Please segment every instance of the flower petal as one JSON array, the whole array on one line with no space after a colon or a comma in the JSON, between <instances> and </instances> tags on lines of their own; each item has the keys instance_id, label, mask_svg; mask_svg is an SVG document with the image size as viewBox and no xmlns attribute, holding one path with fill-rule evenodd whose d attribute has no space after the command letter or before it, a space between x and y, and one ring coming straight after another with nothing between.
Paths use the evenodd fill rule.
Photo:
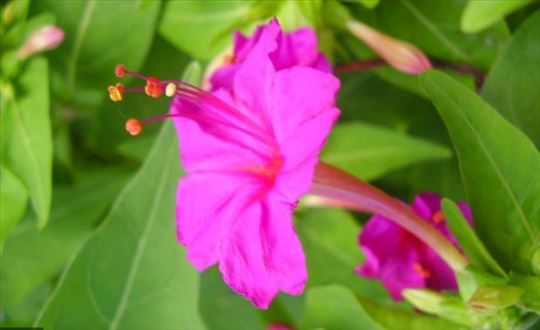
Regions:
<instances>
[{"instance_id":1,"label":"flower petal","mask_svg":"<svg viewBox=\"0 0 540 330\"><path fill-rule=\"evenodd\" d=\"M256 186L250 184L249 178L208 173L191 175L181 179L177 190L176 219L178 241L187 247L188 258L195 267L201 271L218 261L220 254L220 248L232 222L238 215L242 213L250 197L256 190Z\"/></svg>"},{"instance_id":2,"label":"flower petal","mask_svg":"<svg viewBox=\"0 0 540 330\"><path fill-rule=\"evenodd\" d=\"M294 231L291 217L292 211L291 206L269 198L248 208L241 217L237 219L229 234L228 239L223 248L223 254L220 260L220 269L224 277L225 282L234 290L250 299L254 305L260 308L267 308L277 293L281 290L291 294L300 294L303 290L307 277L304 254L297 236Z\"/></svg>"}]
</instances>

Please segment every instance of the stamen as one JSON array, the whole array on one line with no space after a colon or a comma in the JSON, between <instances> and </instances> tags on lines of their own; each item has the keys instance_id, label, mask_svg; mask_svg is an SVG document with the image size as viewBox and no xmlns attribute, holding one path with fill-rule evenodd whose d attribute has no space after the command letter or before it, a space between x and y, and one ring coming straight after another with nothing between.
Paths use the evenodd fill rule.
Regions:
<instances>
[{"instance_id":1,"label":"stamen","mask_svg":"<svg viewBox=\"0 0 540 330\"><path fill-rule=\"evenodd\" d=\"M156 98L160 96L163 92L163 88L158 78L154 77L150 77L149 79L148 77L147 83L145 87L145 93L149 96Z\"/></svg>"},{"instance_id":2,"label":"stamen","mask_svg":"<svg viewBox=\"0 0 540 330\"><path fill-rule=\"evenodd\" d=\"M432 217L432 218L435 223L435 224L439 224L445 221L444 213L440 209L439 211L435 213Z\"/></svg>"},{"instance_id":3,"label":"stamen","mask_svg":"<svg viewBox=\"0 0 540 330\"><path fill-rule=\"evenodd\" d=\"M112 86L112 85L108 87L109 95L110 99L115 102L117 102L122 101L123 97L124 87L124 85L120 83L115 84L117 85Z\"/></svg>"},{"instance_id":4,"label":"stamen","mask_svg":"<svg viewBox=\"0 0 540 330\"><path fill-rule=\"evenodd\" d=\"M131 118L127 120L125 124L125 128L128 133L133 136L135 136L141 133L143 125L140 121L135 118Z\"/></svg>"}]
</instances>

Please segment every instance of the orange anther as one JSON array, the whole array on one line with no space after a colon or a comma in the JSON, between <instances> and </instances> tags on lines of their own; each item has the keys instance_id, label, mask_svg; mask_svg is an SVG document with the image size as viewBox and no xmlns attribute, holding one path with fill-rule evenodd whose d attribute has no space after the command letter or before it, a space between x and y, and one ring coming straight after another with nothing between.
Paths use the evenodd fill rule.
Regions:
<instances>
[{"instance_id":1,"label":"orange anther","mask_svg":"<svg viewBox=\"0 0 540 330\"><path fill-rule=\"evenodd\" d=\"M225 65L229 65L234 64L235 60L235 56L232 54L227 54L223 56L223 64Z\"/></svg>"},{"instance_id":2,"label":"orange anther","mask_svg":"<svg viewBox=\"0 0 540 330\"><path fill-rule=\"evenodd\" d=\"M441 209L432 216L433 222L434 220L435 224L439 224L443 222L444 222L445 218L443 213Z\"/></svg>"},{"instance_id":3,"label":"orange anther","mask_svg":"<svg viewBox=\"0 0 540 330\"><path fill-rule=\"evenodd\" d=\"M125 66L122 64L118 64L115 68L115 75L119 78L123 77L125 75L126 71Z\"/></svg>"},{"instance_id":4,"label":"orange anther","mask_svg":"<svg viewBox=\"0 0 540 330\"><path fill-rule=\"evenodd\" d=\"M139 135L142 130L142 123L138 120L135 118L131 118L126 121L125 126L126 131L131 135L134 136Z\"/></svg>"},{"instance_id":5,"label":"orange anther","mask_svg":"<svg viewBox=\"0 0 540 330\"><path fill-rule=\"evenodd\" d=\"M418 273L424 278L429 278L431 275L431 273L427 270L419 263L414 263L413 265L413 269Z\"/></svg>"},{"instance_id":6,"label":"orange anther","mask_svg":"<svg viewBox=\"0 0 540 330\"><path fill-rule=\"evenodd\" d=\"M123 97L124 85L120 83L118 83L114 86L112 86L112 85L108 87L109 95L110 99L115 102L122 101Z\"/></svg>"},{"instance_id":7,"label":"orange anther","mask_svg":"<svg viewBox=\"0 0 540 330\"><path fill-rule=\"evenodd\" d=\"M163 92L163 88L160 81L156 78L154 77L150 77L147 81L147 83L145 87L145 93L149 96L156 98L160 96Z\"/></svg>"}]
</instances>

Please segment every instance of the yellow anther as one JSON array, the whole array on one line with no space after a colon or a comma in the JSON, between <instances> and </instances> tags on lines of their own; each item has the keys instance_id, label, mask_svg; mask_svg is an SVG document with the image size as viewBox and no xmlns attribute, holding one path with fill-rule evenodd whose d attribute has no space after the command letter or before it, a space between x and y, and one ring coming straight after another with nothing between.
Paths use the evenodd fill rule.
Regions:
<instances>
[{"instance_id":1,"label":"yellow anther","mask_svg":"<svg viewBox=\"0 0 540 330\"><path fill-rule=\"evenodd\" d=\"M108 87L109 95L110 99L115 102L117 102L122 101L123 97L124 84L118 83L114 86L112 86L112 85Z\"/></svg>"},{"instance_id":2,"label":"yellow anther","mask_svg":"<svg viewBox=\"0 0 540 330\"><path fill-rule=\"evenodd\" d=\"M165 92L166 96L171 97L175 95L176 93L177 85L174 83L168 83L166 87L166 88Z\"/></svg>"}]
</instances>

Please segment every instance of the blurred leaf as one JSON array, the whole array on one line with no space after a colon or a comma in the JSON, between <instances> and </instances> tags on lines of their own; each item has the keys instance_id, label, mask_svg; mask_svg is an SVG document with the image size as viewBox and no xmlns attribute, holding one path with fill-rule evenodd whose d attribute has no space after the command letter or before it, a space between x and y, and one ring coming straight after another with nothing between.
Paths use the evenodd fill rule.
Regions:
<instances>
[{"instance_id":1,"label":"blurred leaf","mask_svg":"<svg viewBox=\"0 0 540 330\"><path fill-rule=\"evenodd\" d=\"M38 319L36 324L46 328L63 329L83 328L102 329L144 329L155 328L156 324L163 328L203 328L197 312L198 294L198 274L186 261L184 250L176 241L174 226L175 189L180 170L175 132L170 122L166 123L141 169L121 193L103 226L81 249L63 276L55 293Z\"/></svg>"},{"instance_id":2,"label":"blurred leaf","mask_svg":"<svg viewBox=\"0 0 540 330\"><path fill-rule=\"evenodd\" d=\"M21 305L27 304L28 298L37 287L44 285L57 276L81 243L86 239L127 179L127 174L125 170L117 169L96 169L82 175L76 184L67 186L58 185L54 189L50 223L45 229L39 230L32 226L33 218L29 217L7 237L1 260L0 282L1 292L1 308L9 321L23 321L16 316L21 313ZM23 320L30 323L36 315L32 315L30 319ZM40 305L44 302L42 298Z\"/></svg>"},{"instance_id":3,"label":"blurred leaf","mask_svg":"<svg viewBox=\"0 0 540 330\"><path fill-rule=\"evenodd\" d=\"M359 299L365 311L375 320L386 329L393 330L401 330L405 329L410 330L438 330L461 329L465 329L461 326L441 318L438 318L421 313L396 308L395 305L384 305L377 302L365 299Z\"/></svg>"},{"instance_id":4,"label":"blurred leaf","mask_svg":"<svg viewBox=\"0 0 540 330\"><path fill-rule=\"evenodd\" d=\"M420 162L425 161L449 158L451 154L449 148L383 128L358 122L337 125L333 130L320 159L366 180L372 180L382 176L386 173L396 169Z\"/></svg>"},{"instance_id":5,"label":"blurred leaf","mask_svg":"<svg viewBox=\"0 0 540 330\"><path fill-rule=\"evenodd\" d=\"M244 17L249 11L254 1L212 1L206 0L200 1L191 0L187 1L170 1L166 3L163 12L163 17L160 23L159 30L160 34L180 49L197 59L208 60L217 54L227 43L233 39L225 38L216 43L216 37L218 36L230 27L232 22L236 22Z\"/></svg>"},{"instance_id":6,"label":"blurred leaf","mask_svg":"<svg viewBox=\"0 0 540 330\"><path fill-rule=\"evenodd\" d=\"M465 218L456 204L452 201L445 198L441 204L447 224L453 234L466 255L473 263L483 267L485 270L489 270L496 274L507 277L505 272L493 258L478 237L471 226Z\"/></svg>"},{"instance_id":7,"label":"blurred leaf","mask_svg":"<svg viewBox=\"0 0 540 330\"><path fill-rule=\"evenodd\" d=\"M460 22L461 16L467 0L425 1L398 0L400 1L382 1L375 10L365 11L359 16L368 24L389 34L394 37L408 41L433 57L454 62L465 62L486 69L490 67L499 52L509 38L509 33L504 23L497 24L479 34L467 35L460 30Z\"/></svg>"},{"instance_id":8,"label":"blurred leaf","mask_svg":"<svg viewBox=\"0 0 540 330\"><path fill-rule=\"evenodd\" d=\"M379 330L385 329L373 320L356 298L351 291L342 286L334 285L315 287L308 290L307 294L305 319L304 328L309 329L317 328L331 330L354 329L370 330L374 329Z\"/></svg>"},{"instance_id":9,"label":"blurred leaf","mask_svg":"<svg viewBox=\"0 0 540 330\"><path fill-rule=\"evenodd\" d=\"M504 116L531 138L538 148L540 148L540 93L537 92L540 85L540 46L538 42L540 34L540 11L533 15L519 28L508 46L503 52L490 71L482 91L482 96Z\"/></svg>"},{"instance_id":10,"label":"blurred leaf","mask_svg":"<svg viewBox=\"0 0 540 330\"><path fill-rule=\"evenodd\" d=\"M488 1L482 0L469 0L466 6L461 19L461 30L467 33L476 33L490 26L500 20L502 20L505 16L518 9L530 3L535 0L492 0Z\"/></svg>"},{"instance_id":11,"label":"blurred leaf","mask_svg":"<svg viewBox=\"0 0 540 330\"><path fill-rule=\"evenodd\" d=\"M47 62L42 58L37 58L28 62L16 86L14 97L7 100L7 107L2 109L2 143L5 149L2 160L5 164L24 184L28 190L34 211L37 215L37 223L40 228L44 227L48 220L51 200L52 168L52 146L51 127L49 115L49 103L48 70Z\"/></svg>"},{"instance_id":12,"label":"blurred leaf","mask_svg":"<svg viewBox=\"0 0 540 330\"><path fill-rule=\"evenodd\" d=\"M344 2L357 2L369 9L373 9L374 8L379 4L380 0L344 0Z\"/></svg>"},{"instance_id":13,"label":"blurred leaf","mask_svg":"<svg viewBox=\"0 0 540 330\"><path fill-rule=\"evenodd\" d=\"M433 71L425 73L420 77L422 83L446 124L454 143L460 163L464 183L474 214L475 227L480 238L505 269L513 269L525 273L532 273L531 257L540 247L540 154L531 141L520 131L509 123L492 108L473 92L439 72Z\"/></svg>"},{"instance_id":14,"label":"blurred leaf","mask_svg":"<svg viewBox=\"0 0 540 330\"><path fill-rule=\"evenodd\" d=\"M344 285L363 296L383 301L388 301L388 295L378 282L361 277L355 273L355 269L362 263L364 259L358 244L358 236L360 232L360 227L348 212L337 209L308 209L299 214L299 218L296 222L296 228L302 242L306 257L309 276L307 286L312 287L331 284L339 284Z\"/></svg>"},{"instance_id":15,"label":"blurred leaf","mask_svg":"<svg viewBox=\"0 0 540 330\"><path fill-rule=\"evenodd\" d=\"M57 94L66 101L70 102L75 98L85 97L81 89L105 88L114 78L113 73L116 63L124 63L129 69L136 70L141 66L149 49L153 35L156 21L160 6L160 1L147 1L143 0L129 1L64 1L44 0L32 2L32 10L37 11L52 11L56 16L59 27L65 30L65 39L62 45L52 53L52 66L62 78Z\"/></svg>"},{"instance_id":16,"label":"blurred leaf","mask_svg":"<svg viewBox=\"0 0 540 330\"><path fill-rule=\"evenodd\" d=\"M540 276L527 276L515 273L511 273L511 284L518 286L524 289L523 292L522 300L526 307L532 310L536 313L540 315Z\"/></svg>"},{"instance_id":17,"label":"blurred leaf","mask_svg":"<svg viewBox=\"0 0 540 330\"><path fill-rule=\"evenodd\" d=\"M160 123L145 126L143 133L135 137L129 135L124 129L124 125L127 118L133 117L141 119L161 114L167 113L171 99L164 96L157 99L151 98L141 93L133 93L126 96L122 102L113 102L107 99L97 110L91 124L91 130L88 135L87 142L93 151L103 157L111 158L119 154L125 156L124 151L128 152L130 158L136 157L144 158L148 150L144 141L138 144L140 140L145 140L151 144L160 128ZM159 77L163 79L179 79L188 61L187 57L163 39L157 36L154 41L142 71L149 76ZM144 84L139 79L131 83L126 83L126 87L138 87ZM103 88L101 93L105 95L107 89ZM128 147L119 147L125 143ZM108 75L113 78L112 72ZM138 145L140 149L134 150Z\"/></svg>"},{"instance_id":18,"label":"blurred leaf","mask_svg":"<svg viewBox=\"0 0 540 330\"><path fill-rule=\"evenodd\" d=\"M209 329L218 330L239 329L262 330L266 328L262 318L258 310L252 306L248 300L232 291L224 282L216 266L202 273L200 281L199 298L200 296L199 308L202 318Z\"/></svg>"},{"instance_id":19,"label":"blurred leaf","mask_svg":"<svg viewBox=\"0 0 540 330\"><path fill-rule=\"evenodd\" d=\"M519 302L523 292L522 288L514 286L483 286L476 291L467 303L467 305L470 309L480 311L492 311L509 307Z\"/></svg>"},{"instance_id":20,"label":"blurred leaf","mask_svg":"<svg viewBox=\"0 0 540 330\"><path fill-rule=\"evenodd\" d=\"M0 170L0 251L2 254L4 238L11 229L22 217L26 208L28 199L28 191L24 185L10 170L1 165Z\"/></svg>"}]
</instances>

